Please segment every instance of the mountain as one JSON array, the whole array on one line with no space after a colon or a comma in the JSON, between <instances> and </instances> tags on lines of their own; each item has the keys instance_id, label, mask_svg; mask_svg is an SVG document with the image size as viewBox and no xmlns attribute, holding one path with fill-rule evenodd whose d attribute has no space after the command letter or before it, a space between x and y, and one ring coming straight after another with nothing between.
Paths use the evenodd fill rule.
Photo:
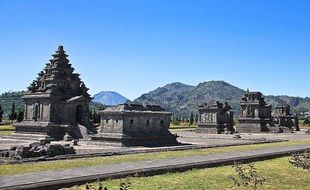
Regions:
<instances>
[{"instance_id":1,"label":"mountain","mask_svg":"<svg viewBox=\"0 0 310 190\"><path fill-rule=\"evenodd\" d=\"M274 106L279 104L283 104L286 103L290 105L292 109L293 112L298 113L302 112L306 112L310 111L310 98L308 97L305 98L288 96L284 95L278 96L268 95L270 96L265 96L266 102Z\"/></svg>"},{"instance_id":2,"label":"mountain","mask_svg":"<svg viewBox=\"0 0 310 190\"><path fill-rule=\"evenodd\" d=\"M173 112L181 117L189 117L191 112L197 115L197 105L201 104L205 102L214 101L228 102L232 107L233 111L238 115L240 110L239 101L244 96L245 91L224 81L210 81L201 83L196 86L190 86L185 84L179 83L172 83L145 94L134 100L133 102L137 103L148 104L155 104L160 105L169 111ZM287 103L291 105L292 111L296 111L298 112L306 110L310 110L310 98L306 98L283 96L266 96L266 102L274 106L278 104Z\"/></svg>"},{"instance_id":3,"label":"mountain","mask_svg":"<svg viewBox=\"0 0 310 190\"><path fill-rule=\"evenodd\" d=\"M169 111L173 112L181 117L188 118L191 112L197 115L197 105L207 102L217 100L223 102L228 102L231 106L236 115L238 115L240 111L239 101L244 95L245 91L224 81L210 81L201 83L196 86L192 86L180 83L181 82L172 83L156 89L148 93L142 95L133 101L133 103L152 104L160 105ZM281 96L267 95L265 99L267 103L273 106L286 103L290 105L292 112L297 113L310 111L310 97L305 98L282 95ZM102 103L106 105L114 105L124 103L130 100L115 92L104 91L94 95L94 102L98 102L100 103L92 103L90 107L96 107L96 109L103 109L104 105L98 104ZM5 113L6 118L9 112L14 101L18 110L23 108L23 103L20 97L26 92L22 91L19 92L7 92L0 95L0 104L3 108Z\"/></svg>"},{"instance_id":4,"label":"mountain","mask_svg":"<svg viewBox=\"0 0 310 190\"><path fill-rule=\"evenodd\" d=\"M111 106L125 103L129 101L128 99L116 92L110 91L103 91L99 93L94 95L93 98L94 98L93 101L96 102L101 103L105 105Z\"/></svg>"},{"instance_id":5,"label":"mountain","mask_svg":"<svg viewBox=\"0 0 310 190\"><path fill-rule=\"evenodd\" d=\"M177 83L172 83L162 87L156 89L148 93L141 95L138 99L134 100L134 103L150 104L155 105L160 105L166 109L170 111L174 111L179 107L182 105L184 98L184 94L188 94L194 87L189 85L181 84L183 83L175 82Z\"/></svg>"}]
</instances>

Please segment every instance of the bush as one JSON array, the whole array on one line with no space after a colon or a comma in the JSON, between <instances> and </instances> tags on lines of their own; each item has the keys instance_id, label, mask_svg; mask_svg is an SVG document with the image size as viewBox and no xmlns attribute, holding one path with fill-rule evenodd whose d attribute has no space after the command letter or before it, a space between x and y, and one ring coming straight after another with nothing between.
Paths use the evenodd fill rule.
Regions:
<instances>
[{"instance_id":1,"label":"bush","mask_svg":"<svg viewBox=\"0 0 310 190\"><path fill-rule=\"evenodd\" d=\"M305 170L306 170L310 171L310 152L303 152L305 153L296 154L292 155L291 159L289 161L293 166L304 169Z\"/></svg>"},{"instance_id":2,"label":"bush","mask_svg":"<svg viewBox=\"0 0 310 190\"><path fill-rule=\"evenodd\" d=\"M19 110L17 114L17 121L20 122L23 120L24 116L24 111L23 110Z\"/></svg>"},{"instance_id":3,"label":"bush","mask_svg":"<svg viewBox=\"0 0 310 190\"><path fill-rule=\"evenodd\" d=\"M180 121L176 120L174 120L170 123L172 123L172 125L180 125Z\"/></svg>"},{"instance_id":4,"label":"bush","mask_svg":"<svg viewBox=\"0 0 310 190\"><path fill-rule=\"evenodd\" d=\"M308 116L304 121L303 124L306 125L310 125L310 120Z\"/></svg>"},{"instance_id":5,"label":"bush","mask_svg":"<svg viewBox=\"0 0 310 190\"><path fill-rule=\"evenodd\" d=\"M131 188L131 182L130 184L129 178L125 178L127 179L125 181L121 180L119 185L119 189L122 190L130 190ZM100 182L98 186L99 187L95 187L89 184L86 184L85 186L85 190L108 190L108 188L107 187L103 187L103 186Z\"/></svg>"},{"instance_id":6,"label":"bush","mask_svg":"<svg viewBox=\"0 0 310 190\"><path fill-rule=\"evenodd\" d=\"M253 163L250 163L246 165L243 165L239 163L234 163L234 165L232 166L235 170L236 176L230 175L229 177L237 187L240 187L241 186L250 188L254 190L256 190L258 185L263 185L263 184L266 180L265 178L259 175L256 168L255 168Z\"/></svg>"},{"instance_id":7,"label":"bush","mask_svg":"<svg viewBox=\"0 0 310 190\"><path fill-rule=\"evenodd\" d=\"M94 124L96 124L100 123L100 114L98 114L98 112L94 109L90 111L90 118Z\"/></svg>"}]
</instances>

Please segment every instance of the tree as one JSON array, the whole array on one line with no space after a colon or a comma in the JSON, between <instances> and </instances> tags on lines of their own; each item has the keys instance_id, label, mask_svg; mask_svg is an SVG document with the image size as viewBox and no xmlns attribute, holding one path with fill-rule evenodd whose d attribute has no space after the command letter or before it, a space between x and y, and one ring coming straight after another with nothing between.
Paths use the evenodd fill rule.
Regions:
<instances>
[{"instance_id":1,"label":"tree","mask_svg":"<svg viewBox=\"0 0 310 190\"><path fill-rule=\"evenodd\" d=\"M306 125L310 125L310 119L308 117L304 120L303 124Z\"/></svg>"},{"instance_id":2,"label":"tree","mask_svg":"<svg viewBox=\"0 0 310 190\"><path fill-rule=\"evenodd\" d=\"M95 123L100 123L100 116L96 110L94 108L91 112L91 117L90 117L94 124Z\"/></svg>"},{"instance_id":3,"label":"tree","mask_svg":"<svg viewBox=\"0 0 310 190\"><path fill-rule=\"evenodd\" d=\"M198 114L196 114L194 119L194 123L197 124L199 119L199 118Z\"/></svg>"},{"instance_id":4,"label":"tree","mask_svg":"<svg viewBox=\"0 0 310 190\"><path fill-rule=\"evenodd\" d=\"M2 122L3 116L3 110L1 104L0 106L0 122Z\"/></svg>"},{"instance_id":5,"label":"tree","mask_svg":"<svg viewBox=\"0 0 310 190\"><path fill-rule=\"evenodd\" d=\"M23 110L19 110L17 116L17 121L20 122L23 120L24 116L24 111Z\"/></svg>"},{"instance_id":6,"label":"tree","mask_svg":"<svg viewBox=\"0 0 310 190\"><path fill-rule=\"evenodd\" d=\"M15 104L13 101L11 112L9 115L9 119L12 121L16 120L17 118L17 113L15 108Z\"/></svg>"},{"instance_id":7,"label":"tree","mask_svg":"<svg viewBox=\"0 0 310 190\"><path fill-rule=\"evenodd\" d=\"M193 112L191 112L190 119L190 125L193 125L194 121L194 117Z\"/></svg>"}]
</instances>

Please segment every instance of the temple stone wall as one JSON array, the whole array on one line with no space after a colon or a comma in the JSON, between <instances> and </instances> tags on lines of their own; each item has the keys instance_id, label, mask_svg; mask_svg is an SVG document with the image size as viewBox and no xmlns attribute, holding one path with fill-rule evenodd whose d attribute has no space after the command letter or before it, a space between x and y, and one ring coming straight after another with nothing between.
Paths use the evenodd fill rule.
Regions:
<instances>
[{"instance_id":1,"label":"temple stone wall","mask_svg":"<svg viewBox=\"0 0 310 190\"><path fill-rule=\"evenodd\" d=\"M241 109L241 113L239 119L238 117L239 123L237 126L237 131L247 133L270 132L288 132L299 131L298 119L299 118L295 115L290 114L290 107L288 104L276 106L275 110L272 114L272 105L267 105L262 96L262 93L258 92L251 92L247 91L245 95L240 102Z\"/></svg>"},{"instance_id":2,"label":"temple stone wall","mask_svg":"<svg viewBox=\"0 0 310 190\"><path fill-rule=\"evenodd\" d=\"M262 129L262 125L259 123L250 123L250 121L246 123L242 123L238 124L238 129L237 127L238 132L240 131L244 133L259 133L265 130Z\"/></svg>"},{"instance_id":3,"label":"temple stone wall","mask_svg":"<svg viewBox=\"0 0 310 190\"><path fill-rule=\"evenodd\" d=\"M236 125L236 130L239 132L246 133L250 133L265 132L269 131L268 126L270 126L272 122L271 111L271 105L267 105L265 101L264 102L264 98L260 92L251 92L247 91L242 99L241 98L240 105L241 108L240 117L238 118L239 122L237 126Z\"/></svg>"},{"instance_id":4,"label":"temple stone wall","mask_svg":"<svg viewBox=\"0 0 310 190\"><path fill-rule=\"evenodd\" d=\"M124 134L127 134L133 136L139 136L145 134L159 134L168 129L170 125L170 116L166 116L156 117L152 116L152 114L142 114L140 115L136 115L128 116L124 117Z\"/></svg>"},{"instance_id":5,"label":"temple stone wall","mask_svg":"<svg viewBox=\"0 0 310 190\"><path fill-rule=\"evenodd\" d=\"M114 116L107 116L101 115L101 120L100 131L98 132L103 133L119 133L119 134L123 133L123 117L121 116L116 115Z\"/></svg>"},{"instance_id":6,"label":"temple stone wall","mask_svg":"<svg viewBox=\"0 0 310 190\"><path fill-rule=\"evenodd\" d=\"M225 131L230 133L234 132L233 123L233 112L230 111L231 108L226 102L224 106L223 104L219 102L214 103L210 102L212 103L205 103L205 104L198 107L198 113L199 111L198 120L198 127L196 128L196 132L199 133L204 133L215 134L224 133Z\"/></svg>"},{"instance_id":7,"label":"temple stone wall","mask_svg":"<svg viewBox=\"0 0 310 190\"><path fill-rule=\"evenodd\" d=\"M300 130L299 125L299 121L297 116L290 113L290 106L287 104L282 104L284 105L280 105L276 106L276 108L273 114L273 125L280 129L281 131L285 132L285 131L289 132L298 131Z\"/></svg>"}]
</instances>

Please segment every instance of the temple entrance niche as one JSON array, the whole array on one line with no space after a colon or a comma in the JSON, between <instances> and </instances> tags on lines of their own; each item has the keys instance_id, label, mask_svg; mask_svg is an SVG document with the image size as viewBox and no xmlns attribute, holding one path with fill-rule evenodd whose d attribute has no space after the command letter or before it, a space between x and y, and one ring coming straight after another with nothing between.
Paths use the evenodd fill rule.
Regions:
<instances>
[{"instance_id":1,"label":"temple entrance niche","mask_svg":"<svg viewBox=\"0 0 310 190\"><path fill-rule=\"evenodd\" d=\"M83 119L82 120L83 116L83 110L81 105L77 105L76 108L76 122L77 124L81 124Z\"/></svg>"}]
</instances>

